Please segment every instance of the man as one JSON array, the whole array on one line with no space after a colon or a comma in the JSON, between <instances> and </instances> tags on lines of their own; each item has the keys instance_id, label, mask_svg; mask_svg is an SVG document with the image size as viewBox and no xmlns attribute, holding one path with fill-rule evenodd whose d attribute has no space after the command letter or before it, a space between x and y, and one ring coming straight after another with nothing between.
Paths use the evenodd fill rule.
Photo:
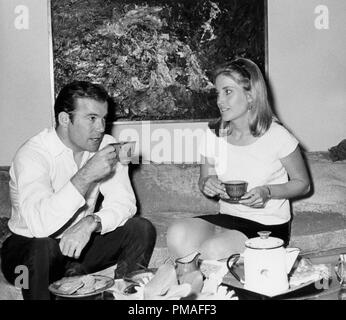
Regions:
<instances>
[{"instance_id":1,"label":"man","mask_svg":"<svg viewBox=\"0 0 346 320\"><path fill-rule=\"evenodd\" d=\"M105 134L105 121L108 110L109 95L101 86L83 81L75 81L65 86L58 95L54 106L56 122L56 128L46 129L27 141L16 153L10 169L10 188L12 207L12 215L8 225L13 234L4 242L2 250L2 270L8 281L14 284L17 276L16 267L23 266L28 267L29 287L22 289L24 299L50 299L49 284L65 276L95 272L115 264L117 277L138 269L140 265L148 265L156 241L156 230L148 220L134 216L136 212L136 199L128 175L128 166L118 162L114 147L108 144L116 142L113 137ZM103 195L102 207L98 212L94 212L99 192Z\"/></svg>"}]
</instances>

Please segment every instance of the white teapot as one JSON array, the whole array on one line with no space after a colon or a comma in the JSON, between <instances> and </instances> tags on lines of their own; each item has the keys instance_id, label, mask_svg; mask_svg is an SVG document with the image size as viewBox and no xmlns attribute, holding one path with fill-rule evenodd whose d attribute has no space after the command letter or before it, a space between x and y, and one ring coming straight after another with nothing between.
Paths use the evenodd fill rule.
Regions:
<instances>
[{"instance_id":1,"label":"white teapot","mask_svg":"<svg viewBox=\"0 0 346 320\"><path fill-rule=\"evenodd\" d=\"M291 248L286 250L283 246L283 240L278 238L270 237L269 236L271 232L267 231L258 232L259 237L248 239L245 243L246 248L244 252L244 271L245 283L244 288L248 290L270 296L277 295L283 293L289 288L288 275L300 251L298 248Z\"/></svg>"}]
</instances>

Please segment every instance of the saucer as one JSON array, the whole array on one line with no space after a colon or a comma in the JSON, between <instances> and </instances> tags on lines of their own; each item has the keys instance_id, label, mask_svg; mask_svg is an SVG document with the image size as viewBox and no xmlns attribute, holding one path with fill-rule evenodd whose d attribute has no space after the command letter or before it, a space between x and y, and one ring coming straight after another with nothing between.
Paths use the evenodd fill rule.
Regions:
<instances>
[{"instance_id":1,"label":"saucer","mask_svg":"<svg viewBox=\"0 0 346 320\"><path fill-rule=\"evenodd\" d=\"M221 200L229 203L235 204L239 204L240 199L234 200L230 199L220 198Z\"/></svg>"}]
</instances>

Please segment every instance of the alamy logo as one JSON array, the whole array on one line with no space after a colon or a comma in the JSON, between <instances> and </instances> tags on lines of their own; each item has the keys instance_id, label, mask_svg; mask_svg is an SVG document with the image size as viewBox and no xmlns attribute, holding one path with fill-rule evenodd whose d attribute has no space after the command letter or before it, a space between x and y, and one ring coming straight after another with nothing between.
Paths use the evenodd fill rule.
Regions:
<instances>
[{"instance_id":1,"label":"alamy logo","mask_svg":"<svg viewBox=\"0 0 346 320\"><path fill-rule=\"evenodd\" d=\"M327 6L325 5L318 5L315 9L314 13L317 14L317 15L314 22L315 28L319 30L328 29L329 29L329 10Z\"/></svg>"},{"instance_id":2,"label":"alamy logo","mask_svg":"<svg viewBox=\"0 0 346 320\"><path fill-rule=\"evenodd\" d=\"M27 266L23 265L20 265L15 268L15 274L19 274L15 279L14 283L15 287L23 289L29 289L29 271Z\"/></svg>"},{"instance_id":3,"label":"alamy logo","mask_svg":"<svg viewBox=\"0 0 346 320\"><path fill-rule=\"evenodd\" d=\"M28 30L29 28L29 9L27 6L23 5L20 5L16 6L14 11L16 15L14 22L14 25L17 30Z\"/></svg>"}]
</instances>

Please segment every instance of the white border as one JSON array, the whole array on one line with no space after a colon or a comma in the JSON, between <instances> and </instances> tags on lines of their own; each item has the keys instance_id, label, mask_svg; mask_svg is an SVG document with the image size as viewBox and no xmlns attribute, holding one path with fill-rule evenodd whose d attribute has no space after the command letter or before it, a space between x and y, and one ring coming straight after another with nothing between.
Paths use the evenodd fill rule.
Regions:
<instances>
[{"instance_id":1,"label":"white border","mask_svg":"<svg viewBox=\"0 0 346 320\"><path fill-rule=\"evenodd\" d=\"M49 63L50 82L51 88L51 121L53 126L55 126L54 105L55 100L54 83L54 66L53 45L52 27L51 18L51 1L47 0L47 9L48 35L48 43L49 49L48 47Z\"/></svg>"}]
</instances>

